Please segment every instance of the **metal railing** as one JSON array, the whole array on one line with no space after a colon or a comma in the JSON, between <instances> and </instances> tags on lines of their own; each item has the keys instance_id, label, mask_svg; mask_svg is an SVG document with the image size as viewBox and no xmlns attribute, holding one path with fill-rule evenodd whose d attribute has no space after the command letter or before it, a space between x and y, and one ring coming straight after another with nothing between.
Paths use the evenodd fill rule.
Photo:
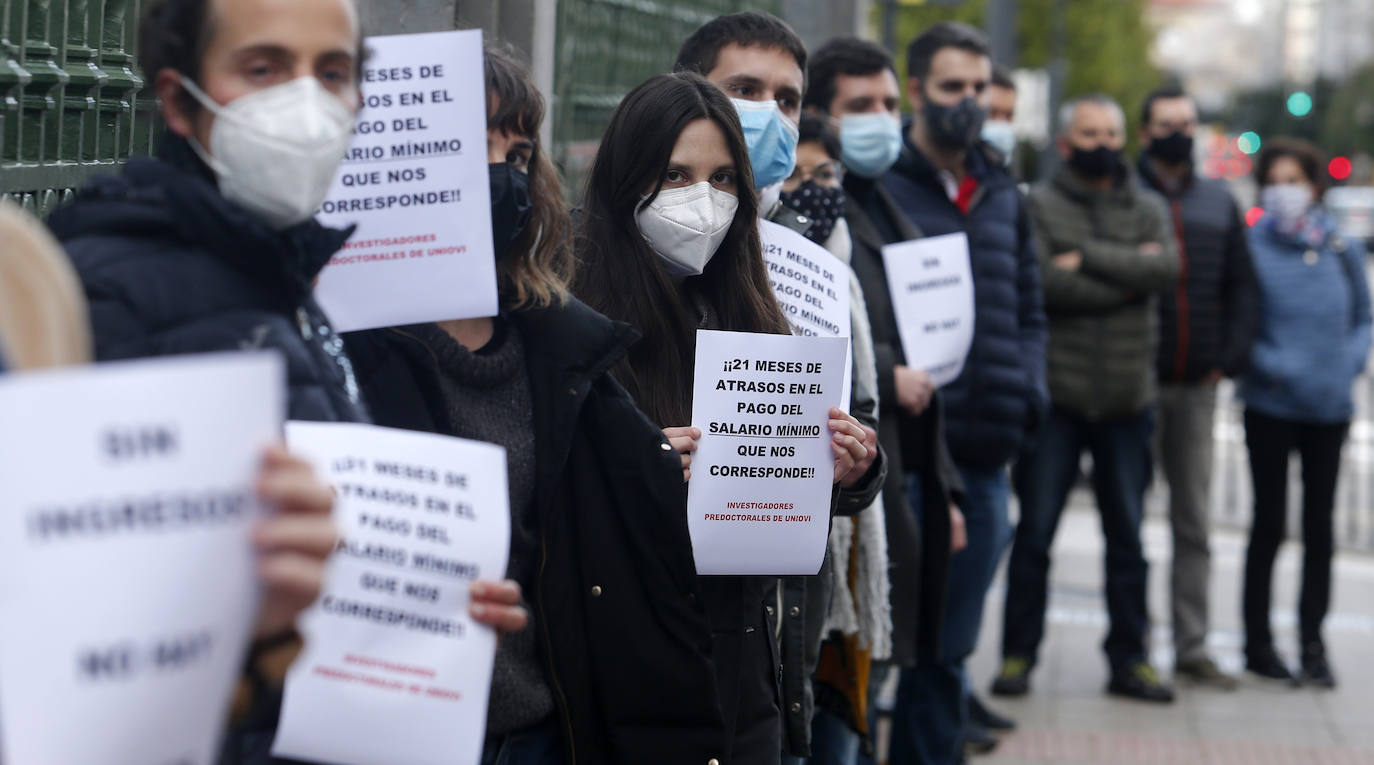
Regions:
<instances>
[{"instance_id":1,"label":"metal railing","mask_svg":"<svg viewBox=\"0 0 1374 765\"><path fill-rule=\"evenodd\" d=\"M0 0L0 194L39 215L46 214L93 174L113 171L132 155L150 153L157 135L155 96L135 67L136 28L141 0Z\"/></svg>"}]
</instances>

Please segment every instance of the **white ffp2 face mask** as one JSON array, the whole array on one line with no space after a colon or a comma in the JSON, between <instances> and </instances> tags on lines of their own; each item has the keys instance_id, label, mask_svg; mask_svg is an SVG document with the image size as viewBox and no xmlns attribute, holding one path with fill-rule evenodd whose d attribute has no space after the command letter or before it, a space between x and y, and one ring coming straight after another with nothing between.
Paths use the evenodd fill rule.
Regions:
<instances>
[{"instance_id":1,"label":"white ffp2 face mask","mask_svg":"<svg viewBox=\"0 0 1374 765\"><path fill-rule=\"evenodd\" d=\"M355 115L313 77L308 76L240 97L226 105L217 104L187 77L181 80L186 90L217 117L211 130L209 151L192 138L190 144L217 176L222 196L260 217L274 228L282 229L309 219L326 197L349 144Z\"/></svg>"},{"instance_id":2,"label":"white ffp2 face mask","mask_svg":"<svg viewBox=\"0 0 1374 765\"><path fill-rule=\"evenodd\" d=\"M704 181L690 186L663 190L637 213L636 220L641 233L651 248L663 261L672 276L692 276L701 274L728 233L739 203L737 196L714 187Z\"/></svg>"}]
</instances>

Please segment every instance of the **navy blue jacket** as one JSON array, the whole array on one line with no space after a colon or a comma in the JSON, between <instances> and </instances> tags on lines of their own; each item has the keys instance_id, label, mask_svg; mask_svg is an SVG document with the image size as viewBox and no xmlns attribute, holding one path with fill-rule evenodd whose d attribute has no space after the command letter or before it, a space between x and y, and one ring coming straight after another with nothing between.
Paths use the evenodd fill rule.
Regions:
<instances>
[{"instance_id":1,"label":"navy blue jacket","mask_svg":"<svg viewBox=\"0 0 1374 765\"><path fill-rule=\"evenodd\" d=\"M967 173L979 183L966 216L949 197L935 167L907 139L899 160L882 180L896 204L927 237L963 232L968 236L975 297L974 336L964 369L958 378L942 388L948 446L958 465L986 469L998 468L1011 461L1049 403L1046 375L1047 330L1037 256L1023 198L1011 177L981 148L968 152Z\"/></svg>"},{"instance_id":2,"label":"navy blue jacket","mask_svg":"<svg viewBox=\"0 0 1374 765\"><path fill-rule=\"evenodd\" d=\"M212 177L182 139L168 138L156 159L134 158L120 175L96 177L71 203L56 210L48 223L73 262L89 302L96 357L100 361L223 351L275 349L285 357L288 383L288 417L297 420L361 422L369 421L343 344L312 297L314 278L352 232L327 229L312 220L278 233L220 195Z\"/></svg>"}]
</instances>

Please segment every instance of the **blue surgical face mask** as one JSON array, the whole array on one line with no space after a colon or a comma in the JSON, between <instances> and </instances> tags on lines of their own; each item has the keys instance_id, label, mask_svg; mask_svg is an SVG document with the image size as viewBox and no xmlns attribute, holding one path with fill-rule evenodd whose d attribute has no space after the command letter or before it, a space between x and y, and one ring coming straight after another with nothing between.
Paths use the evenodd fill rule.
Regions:
<instances>
[{"instance_id":1,"label":"blue surgical face mask","mask_svg":"<svg viewBox=\"0 0 1374 765\"><path fill-rule=\"evenodd\" d=\"M1004 166L1009 166L1012 160L1017 142L1017 138L1012 123L1000 120L989 120L982 126L981 138L995 149L1003 156Z\"/></svg>"},{"instance_id":2,"label":"blue surgical face mask","mask_svg":"<svg viewBox=\"0 0 1374 765\"><path fill-rule=\"evenodd\" d=\"M845 114L841 119L840 132L842 155L842 161L848 171L865 178L878 178L896 162L902 148L901 126L899 118L888 113Z\"/></svg>"},{"instance_id":3,"label":"blue surgical face mask","mask_svg":"<svg viewBox=\"0 0 1374 765\"><path fill-rule=\"evenodd\" d=\"M776 101L751 101L732 98L740 118L753 172L755 188L760 189L779 183L791 175L795 166L799 127L781 113Z\"/></svg>"}]
</instances>

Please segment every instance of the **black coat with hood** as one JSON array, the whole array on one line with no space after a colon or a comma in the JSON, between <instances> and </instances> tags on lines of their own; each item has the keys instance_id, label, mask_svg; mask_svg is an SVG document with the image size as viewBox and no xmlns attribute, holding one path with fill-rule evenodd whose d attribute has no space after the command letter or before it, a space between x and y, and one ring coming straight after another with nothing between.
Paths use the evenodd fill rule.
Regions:
<instances>
[{"instance_id":1,"label":"black coat with hood","mask_svg":"<svg viewBox=\"0 0 1374 765\"><path fill-rule=\"evenodd\" d=\"M97 177L73 201L54 212L49 223L80 275L89 304L98 361L235 350L275 349L285 357L289 388L288 415L297 420L364 422L368 420L342 342L312 297L314 278L352 233L324 227L312 220L278 233L250 213L226 200L219 192L211 175L182 138L168 137L157 158L132 158L119 176Z\"/></svg>"},{"instance_id":2,"label":"black coat with hood","mask_svg":"<svg viewBox=\"0 0 1374 765\"><path fill-rule=\"evenodd\" d=\"M70 203L51 215L50 225L76 267L89 303L96 357L100 361L172 355L247 350L276 350L285 358L288 389L287 409L290 419L332 422L368 422L344 344L312 298L314 278L352 232L329 229L312 220L283 231L275 231L219 194L213 178L182 138L168 137L157 158L132 158L120 176L96 178ZM280 709L280 687L254 674L236 723L225 740L224 763L270 762L269 750ZM300 646L298 641L278 641L268 660L276 664Z\"/></svg>"},{"instance_id":3,"label":"black coat with hood","mask_svg":"<svg viewBox=\"0 0 1374 765\"><path fill-rule=\"evenodd\" d=\"M683 503L680 457L608 372L638 336L630 326L606 318L572 298L564 306L511 312L525 344L535 429L536 489L541 557L536 591L527 595L537 613L536 628L571 765L636 765L643 763L703 765L715 759L725 764L726 735L717 695L710 629L701 602ZM439 364L420 340L402 327L346 334L346 344L378 424L451 435Z\"/></svg>"}]
</instances>

